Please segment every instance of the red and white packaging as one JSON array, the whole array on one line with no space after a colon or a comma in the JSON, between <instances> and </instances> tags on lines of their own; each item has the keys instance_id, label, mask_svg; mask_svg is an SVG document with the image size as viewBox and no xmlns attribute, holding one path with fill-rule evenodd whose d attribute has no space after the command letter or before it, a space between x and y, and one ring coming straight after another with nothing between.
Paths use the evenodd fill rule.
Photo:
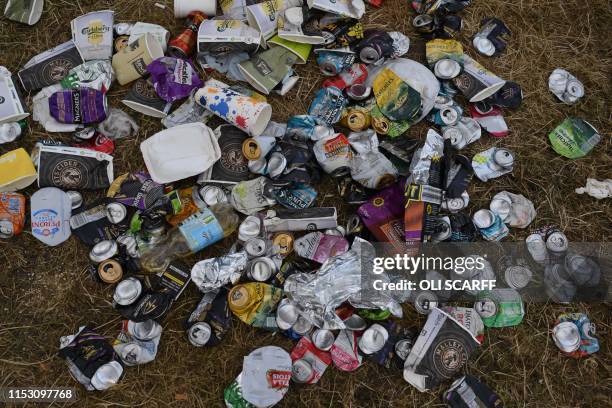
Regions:
<instances>
[{"instance_id":1,"label":"red and white packaging","mask_svg":"<svg viewBox=\"0 0 612 408\"><path fill-rule=\"evenodd\" d=\"M476 120L480 125L484 129L490 134L495 137L504 137L508 135L509 129L503 117L501 109L497 107L492 107L489 111L481 112L474 104L469 106L471 117Z\"/></svg>"},{"instance_id":2,"label":"red and white packaging","mask_svg":"<svg viewBox=\"0 0 612 408\"><path fill-rule=\"evenodd\" d=\"M356 84L360 84L365 82L368 76L367 68L365 64L356 63L336 76L328 79L323 82L322 86L327 87L334 86L342 90L352 85Z\"/></svg>"},{"instance_id":3,"label":"red and white packaging","mask_svg":"<svg viewBox=\"0 0 612 408\"><path fill-rule=\"evenodd\" d=\"M307 336L303 336L293 349L290 355L292 362L299 360L304 360L311 364L312 370L310 377L304 383L312 384L317 383L324 373L328 366L332 364L332 357L330 352L317 349L313 342Z\"/></svg>"},{"instance_id":4,"label":"red and white packaging","mask_svg":"<svg viewBox=\"0 0 612 408\"><path fill-rule=\"evenodd\" d=\"M341 330L330 350L333 363L340 371L355 371L362 363L363 358L358 351L358 333L350 330Z\"/></svg>"}]
</instances>

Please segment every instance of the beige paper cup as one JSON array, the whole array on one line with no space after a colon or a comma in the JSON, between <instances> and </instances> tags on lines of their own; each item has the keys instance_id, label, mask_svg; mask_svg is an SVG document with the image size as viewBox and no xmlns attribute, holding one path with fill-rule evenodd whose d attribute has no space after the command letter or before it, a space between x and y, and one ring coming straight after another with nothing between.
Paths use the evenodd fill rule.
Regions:
<instances>
[{"instance_id":1,"label":"beige paper cup","mask_svg":"<svg viewBox=\"0 0 612 408\"><path fill-rule=\"evenodd\" d=\"M124 85L133 81L139 78L145 74L146 68L152 61L161 57L164 55L163 49L157 40L150 33L146 33L133 43L114 55L112 62L112 66L115 71L119 84Z\"/></svg>"}]
</instances>

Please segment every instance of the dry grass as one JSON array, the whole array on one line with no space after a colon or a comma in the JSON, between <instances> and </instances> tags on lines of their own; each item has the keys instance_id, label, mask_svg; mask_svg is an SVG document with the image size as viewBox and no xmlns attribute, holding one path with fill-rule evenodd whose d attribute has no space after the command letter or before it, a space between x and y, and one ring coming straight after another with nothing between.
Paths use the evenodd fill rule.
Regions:
<instances>
[{"instance_id":1,"label":"dry grass","mask_svg":"<svg viewBox=\"0 0 612 408\"><path fill-rule=\"evenodd\" d=\"M610 21L612 14L607 0L548 0L477 0L463 13L465 28L461 39L468 52L475 55L469 39L484 16L502 17L514 34L505 54L495 59L477 58L500 76L521 83L526 98L519 111L505 113L511 133L507 139L495 140L486 135L466 153L471 154L496 144L516 151L519 162L512 174L487 183L473 182L471 188L472 210L483 207L497 191L506 190L523 193L535 203L538 214L536 225L558 223L572 241L609 241L612 235L610 202L574 194L574 188L584 185L586 177L607 178L612 177L610 151ZM292 344L282 337L252 329L237 321L222 347L197 351L187 343L180 324L199 298L193 286L183 295L164 324L165 330L156 362L129 370L120 385L105 393L86 393L71 379L63 361L56 356L59 336L75 332L78 326L88 323L111 338L118 332L119 318L110 305L112 288L92 281L84 271L87 261L87 249L74 238L58 248L47 248L26 232L10 242L0 242L0 373L0 386L70 386L79 388L79 402L72 406L221 407L223 388L239 374L243 356L257 347L274 343L289 350ZM499 392L507 407L544 407L611 406L610 355L611 321L609 305L529 305L525 321L517 328L489 330L485 343L464 371L480 376ZM159 23L175 31L181 27L169 11L154 7L155 0L85 1L47 0L42 20L32 28L3 20L0 24L0 63L15 72L32 56L70 38L69 21L81 13L106 8L115 9L117 21L145 21ZM350 375L330 368L317 386L293 386L280 406L336 407L439 406L441 389L421 394L402 380L400 372L383 370L370 363ZM590 358L577 361L560 356L549 335L553 320L561 311L587 311L598 328L602 351ZM573 161L557 156L549 146L547 135L567 115L581 116L598 128L604 139L588 157ZM424 43L411 29L407 0L386 0L382 10L367 9L366 25L407 32L412 41L409 57L424 61ZM321 78L311 62L297 69L304 79L286 98L272 97L275 120L284 120L290 115L305 112ZM547 77L556 66L568 69L586 84L586 98L572 108L558 103L547 87ZM115 159L117 174L143 167L137 144L161 128L157 120L130 112L140 122L141 130L136 138L119 142ZM0 153L22 146L29 150L37 140L50 137L68 142L70 135L47 134L31 121L28 136L14 143L0 147ZM405 324L416 328L424 321L411 310L404 320ZM114 106L128 90L116 86L111 93ZM423 123L410 131L410 137L423 138L427 128ZM221 245L200 255L206 257L224 252ZM333 204L337 201L322 193L320 203ZM523 239L527 232L515 230L512 238ZM342 207L343 218L355 209ZM329 187L321 187L324 193L331 194ZM171 7L172 0L159 1Z\"/></svg>"}]
</instances>

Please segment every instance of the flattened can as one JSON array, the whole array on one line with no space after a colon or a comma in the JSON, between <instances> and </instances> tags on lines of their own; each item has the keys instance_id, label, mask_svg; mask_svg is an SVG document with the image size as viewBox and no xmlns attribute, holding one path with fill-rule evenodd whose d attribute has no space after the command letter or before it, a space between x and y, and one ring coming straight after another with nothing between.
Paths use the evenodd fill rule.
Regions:
<instances>
[{"instance_id":1,"label":"flattened can","mask_svg":"<svg viewBox=\"0 0 612 408\"><path fill-rule=\"evenodd\" d=\"M273 246L280 256L285 256L289 255L293 251L294 237L291 233L277 233L272 237Z\"/></svg>"},{"instance_id":2,"label":"flattened can","mask_svg":"<svg viewBox=\"0 0 612 408\"><path fill-rule=\"evenodd\" d=\"M248 276L254 280L260 282L264 282L270 279L273 273L276 272L276 264L270 258L261 256L251 261L248 272Z\"/></svg>"},{"instance_id":3,"label":"flattened can","mask_svg":"<svg viewBox=\"0 0 612 408\"><path fill-rule=\"evenodd\" d=\"M188 331L188 339L192 345L198 347L202 347L206 345L210 339L212 334L212 330L210 325L206 322L198 322L191 326Z\"/></svg>"},{"instance_id":4,"label":"flattened can","mask_svg":"<svg viewBox=\"0 0 612 408\"><path fill-rule=\"evenodd\" d=\"M117 202L113 202L106 205L106 215L108 220L113 224L118 224L125 220L127 216L127 211L126 207L121 203Z\"/></svg>"}]
</instances>

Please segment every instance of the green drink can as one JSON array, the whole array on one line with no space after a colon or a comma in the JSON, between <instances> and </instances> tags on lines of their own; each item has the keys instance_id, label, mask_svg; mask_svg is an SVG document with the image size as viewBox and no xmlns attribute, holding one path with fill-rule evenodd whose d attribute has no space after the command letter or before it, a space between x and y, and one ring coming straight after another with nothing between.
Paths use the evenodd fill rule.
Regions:
<instances>
[{"instance_id":1,"label":"green drink can","mask_svg":"<svg viewBox=\"0 0 612 408\"><path fill-rule=\"evenodd\" d=\"M549 134L549 139L554 150L559 154L565 157L573 159L585 156L589 152L598 144L601 138L596 129L590 124L582 119L570 117L566 119Z\"/></svg>"},{"instance_id":2,"label":"green drink can","mask_svg":"<svg viewBox=\"0 0 612 408\"><path fill-rule=\"evenodd\" d=\"M478 300L474 303L474 308L481 317L483 322L486 327L505 327L518 325L522 320L525 314L523 301L521 296L516 290L507 288L497 288L490 291L483 291L478 294Z\"/></svg>"}]
</instances>

